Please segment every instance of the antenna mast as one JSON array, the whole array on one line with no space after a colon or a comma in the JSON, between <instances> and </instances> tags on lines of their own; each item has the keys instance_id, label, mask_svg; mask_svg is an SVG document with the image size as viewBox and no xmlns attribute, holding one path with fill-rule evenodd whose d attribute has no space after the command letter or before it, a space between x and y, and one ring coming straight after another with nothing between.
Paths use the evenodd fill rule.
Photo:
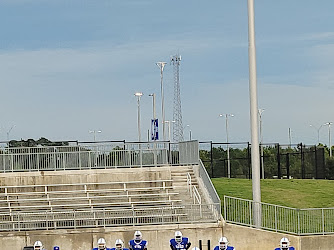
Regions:
<instances>
[{"instance_id":1,"label":"antenna mast","mask_svg":"<svg viewBox=\"0 0 334 250\"><path fill-rule=\"evenodd\" d=\"M181 56L177 54L171 57L171 63L173 63L174 73L174 96L173 117L174 124L173 129L173 141L175 142L179 142L184 140L183 133L182 115L181 108L180 86L179 67L180 67L181 57Z\"/></svg>"}]
</instances>

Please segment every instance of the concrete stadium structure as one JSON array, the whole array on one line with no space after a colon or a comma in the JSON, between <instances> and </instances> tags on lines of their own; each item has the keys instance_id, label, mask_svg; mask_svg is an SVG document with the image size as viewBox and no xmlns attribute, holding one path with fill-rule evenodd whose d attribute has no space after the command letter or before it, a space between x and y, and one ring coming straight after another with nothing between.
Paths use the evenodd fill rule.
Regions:
<instances>
[{"instance_id":1,"label":"concrete stadium structure","mask_svg":"<svg viewBox=\"0 0 334 250\"><path fill-rule=\"evenodd\" d=\"M85 151L79 147L79 158L74 158L78 151L59 149L47 152L47 158L40 151L36 152L30 149L28 154L24 152L6 152L0 155L0 164L3 168L0 178L0 239L1 249L21 249L32 244L37 240L42 240L46 249L51 249L55 244L66 250L83 250L92 249L96 244L98 238L105 237L108 246L113 247L116 239L121 238L126 243L133 238L134 230L141 230L144 238L148 240L150 248L169 249L169 240L174 237L174 231L179 230L191 240L193 246L198 246L201 240L203 249L213 249L221 235L227 236L232 245L239 249L251 250L260 249L274 249L282 236L287 236L296 249L333 249L334 236L294 236L225 223L220 213L220 200L218 201L213 187L203 166L199 160L197 142L190 142L189 145L183 145L178 152L178 161L171 161L173 155L160 149L166 155L162 157L152 153L151 149L147 149L151 157L150 164L142 164L150 157L144 156L138 157L128 166L117 167L105 164L110 160L95 154L101 150ZM57 169L41 170L39 166L51 164ZM139 147L140 153L146 149ZM83 164L87 158L91 162ZM73 166L74 161L81 166ZM89 169L81 167L90 165ZM128 156L133 153L125 152ZM84 152L84 158L80 158Z\"/></svg>"}]
</instances>

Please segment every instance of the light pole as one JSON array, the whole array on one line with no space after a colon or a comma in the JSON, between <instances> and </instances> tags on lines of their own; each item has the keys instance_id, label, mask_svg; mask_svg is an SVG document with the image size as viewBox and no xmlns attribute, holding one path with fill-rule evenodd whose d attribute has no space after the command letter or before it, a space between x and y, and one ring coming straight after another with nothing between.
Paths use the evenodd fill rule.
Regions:
<instances>
[{"instance_id":1,"label":"light pole","mask_svg":"<svg viewBox=\"0 0 334 250\"><path fill-rule=\"evenodd\" d=\"M261 159L261 167L262 175L262 179L265 179L264 162L263 155L263 144L262 146L263 141L262 126L262 113L266 110L264 109L258 109L259 116L260 128L259 127L260 133L260 143Z\"/></svg>"},{"instance_id":2,"label":"light pole","mask_svg":"<svg viewBox=\"0 0 334 250\"><path fill-rule=\"evenodd\" d=\"M89 133L93 133L94 137L94 142L96 142L96 133L100 133L103 131L99 130L90 130Z\"/></svg>"},{"instance_id":3,"label":"light pole","mask_svg":"<svg viewBox=\"0 0 334 250\"><path fill-rule=\"evenodd\" d=\"M226 135L227 151L227 159L228 167L227 165L228 174L228 178L230 178L231 173L230 162L229 145L228 127L228 117L234 117L234 115L232 114L220 114L219 117L225 117L226 125Z\"/></svg>"},{"instance_id":4,"label":"light pole","mask_svg":"<svg viewBox=\"0 0 334 250\"><path fill-rule=\"evenodd\" d=\"M327 124L323 124L319 127L318 128L311 124L308 126L312 127L317 130L317 141L319 146L320 140L320 129L325 125Z\"/></svg>"},{"instance_id":5,"label":"light pole","mask_svg":"<svg viewBox=\"0 0 334 250\"><path fill-rule=\"evenodd\" d=\"M150 94L148 95L151 96L153 99L153 119L156 119L156 110L155 97L155 93Z\"/></svg>"},{"instance_id":6,"label":"light pole","mask_svg":"<svg viewBox=\"0 0 334 250\"><path fill-rule=\"evenodd\" d=\"M330 128L332 123L333 125L333 122L328 122L323 125L325 125L329 126L328 127L329 143L329 154L331 158L332 156L331 141L331 135Z\"/></svg>"},{"instance_id":7,"label":"light pole","mask_svg":"<svg viewBox=\"0 0 334 250\"><path fill-rule=\"evenodd\" d=\"M138 124L138 141L141 142L141 136L140 121L140 99L143 94L144 93L138 92L137 92L133 95L137 97L137 110L138 114L137 112Z\"/></svg>"},{"instance_id":8,"label":"light pole","mask_svg":"<svg viewBox=\"0 0 334 250\"><path fill-rule=\"evenodd\" d=\"M171 143L171 123L175 123L175 121L171 121L167 120L167 121L164 122L167 123L168 123L168 133L169 137L168 138Z\"/></svg>"},{"instance_id":9,"label":"light pole","mask_svg":"<svg viewBox=\"0 0 334 250\"><path fill-rule=\"evenodd\" d=\"M257 86L256 63L256 54L255 33L254 0L248 0L248 40L249 68L249 85L250 103L251 137L251 144L252 148L251 152L252 174L252 189L254 205L253 212L254 218L254 224L256 228L260 228L262 223L261 222L262 213L261 210L261 197L260 174L259 148L258 127L258 118L257 114L258 110L257 95Z\"/></svg>"},{"instance_id":10,"label":"light pole","mask_svg":"<svg viewBox=\"0 0 334 250\"><path fill-rule=\"evenodd\" d=\"M15 124L11 126L11 127L7 132L7 141L9 141L9 135L11 131L16 125Z\"/></svg>"},{"instance_id":11,"label":"light pole","mask_svg":"<svg viewBox=\"0 0 334 250\"><path fill-rule=\"evenodd\" d=\"M184 128L185 131L185 128L189 127L189 141L193 140L192 139L192 133L191 128L189 124L187 124Z\"/></svg>"},{"instance_id":12,"label":"light pole","mask_svg":"<svg viewBox=\"0 0 334 250\"><path fill-rule=\"evenodd\" d=\"M165 116L164 103L164 99L163 82L163 71L166 64L166 62L157 62L156 64L159 68L160 69L161 83L161 99L162 105L161 103L162 109L162 116L163 132L163 140L165 140Z\"/></svg>"}]
</instances>

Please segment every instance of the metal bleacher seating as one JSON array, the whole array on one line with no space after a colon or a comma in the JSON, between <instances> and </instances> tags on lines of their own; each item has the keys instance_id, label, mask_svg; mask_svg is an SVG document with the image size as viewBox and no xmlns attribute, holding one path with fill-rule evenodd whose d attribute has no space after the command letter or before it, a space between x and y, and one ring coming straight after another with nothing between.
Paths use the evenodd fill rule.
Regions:
<instances>
[{"instance_id":1,"label":"metal bleacher seating","mask_svg":"<svg viewBox=\"0 0 334 250\"><path fill-rule=\"evenodd\" d=\"M181 216L186 216L182 210L181 199L177 199L178 193L173 190L172 180L154 180L150 181L109 182L99 183L86 183L64 184L11 186L0 186L0 230L4 231L11 230L20 230L60 228L93 227L97 226L140 224L150 224L159 223L163 220L165 223L179 221Z\"/></svg>"},{"instance_id":2,"label":"metal bleacher seating","mask_svg":"<svg viewBox=\"0 0 334 250\"><path fill-rule=\"evenodd\" d=\"M111 182L103 183L88 183L66 184L38 185L12 186L4 186L0 187L0 212L16 212L41 211L61 211L65 209L88 209L104 208L148 206L157 205L174 205L181 201L172 198L178 193L173 192L173 188L171 184L171 180L156 180L154 181Z\"/></svg>"}]
</instances>

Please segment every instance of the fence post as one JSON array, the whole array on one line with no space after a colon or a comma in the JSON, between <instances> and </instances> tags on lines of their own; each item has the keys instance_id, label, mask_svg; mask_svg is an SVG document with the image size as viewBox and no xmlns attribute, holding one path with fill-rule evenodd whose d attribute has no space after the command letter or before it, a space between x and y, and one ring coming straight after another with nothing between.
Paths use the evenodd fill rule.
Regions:
<instances>
[{"instance_id":1,"label":"fence post","mask_svg":"<svg viewBox=\"0 0 334 250\"><path fill-rule=\"evenodd\" d=\"M226 202L226 197L224 194L224 215L225 221L227 219L227 215Z\"/></svg>"},{"instance_id":2,"label":"fence post","mask_svg":"<svg viewBox=\"0 0 334 250\"><path fill-rule=\"evenodd\" d=\"M325 235L325 227L324 214L324 209L323 208L321 209L322 213L322 223L323 235Z\"/></svg>"},{"instance_id":3,"label":"fence post","mask_svg":"<svg viewBox=\"0 0 334 250\"><path fill-rule=\"evenodd\" d=\"M214 178L213 163L213 146L212 141L210 141L211 153L210 152L211 157L210 161L211 167L211 178Z\"/></svg>"},{"instance_id":4,"label":"fence post","mask_svg":"<svg viewBox=\"0 0 334 250\"><path fill-rule=\"evenodd\" d=\"M302 179L305 179L305 169L304 156L303 145L301 142L300 144L301 160L301 169Z\"/></svg>"},{"instance_id":5,"label":"fence post","mask_svg":"<svg viewBox=\"0 0 334 250\"><path fill-rule=\"evenodd\" d=\"M252 218L253 218L252 213L252 202L253 201L249 200L249 211L250 225L252 226L253 225Z\"/></svg>"},{"instance_id":6,"label":"fence post","mask_svg":"<svg viewBox=\"0 0 334 250\"><path fill-rule=\"evenodd\" d=\"M297 216L298 222L297 220L298 229L296 230L298 230L297 234L300 235L300 209L295 210L297 211Z\"/></svg>"},{"instance_id":7,"label":"fence post","mask_svg":"<svg viewBox=\"0 0 334 250\"><path fill-rule=\"evenodd\" d=\"M286 162L287 174L287 178L290 179L290 165L289 158L290 160L289 155L289 153L287 153L286 156Z\"/></svg>"},{"instance_id":8,"label":"fence post","mask_svg":"<svg viewBox=\"0 0 334 250\"><path fill-rule=\"evenodd\" d=\"M275 213L275 231L277 232L278 231L277 226L277 207L275 204L275 211L274 209Z\"/></svg>"},{"instance_id":9,"label":"fence post","mask_svg":"<svg viewBox=\"0 0 334 250\"><path fill-rule=\"evenodd\" d=\"M251 154L250 149L251 151L250 144L251 143L247 142L248 145L247 150L248 166L248 171L249 175L248 177L249 179L253 178L251 176Z\"/></svg>"},{"instance_id":10,"label":"fence post","mask_svg":"<svg viewBox=\"0 0 334 250\"><path fill-rule=\"evenodd\" d=\"M79 162L79 168L81 171L81 156L80 145L78 148L78 154L79 160L78 158Z\"/></svg>"},{"instance_id":11,"label":"fence post","mask_svg":"<svg viewBox=\"0 0 334 250\"><path fill-rule=\"evenodd\" d=\"M315 151L314 149L315 155L314 154L315 160L315 178L318 179L319 179L318 171L318 167L317 152L317 145L315 145L314 147Z\"/></svg>"},{"instance_id":12,"label":"fence post","mask_svg":"<svg viewBox=\"0 0 334 250\"><path fill-rule=\"evenodd\" d=\"M281 179L282 176L281 173L280 156L280 147L279 143L276 144L277 148L277 171L278 179Z\"/></svg>"}]
</instances>

